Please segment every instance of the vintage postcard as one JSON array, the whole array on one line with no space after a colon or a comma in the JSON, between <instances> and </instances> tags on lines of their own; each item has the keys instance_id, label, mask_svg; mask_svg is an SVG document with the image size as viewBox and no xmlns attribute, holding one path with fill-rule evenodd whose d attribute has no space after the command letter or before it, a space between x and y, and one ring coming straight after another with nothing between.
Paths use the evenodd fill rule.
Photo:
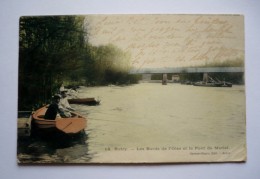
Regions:
<instances>
[{"instance_id":1,"label":"vintage postcard","mask_svg":"<svg viewBox=\"0 0 260 179\"><path fill-rule=\"evenodd\" d=\"M103 164L120 163L166 163L211 162L241 162L246 161L246 121L244 64L245 58L244 19L243 15L204 15L148 14L136 15L130 14L100 15L60 16L25 16L20 18L19 27L19 76L17 142L17 159L19 164L52 163L99 163Z\"/></svg>"}]
</instances>

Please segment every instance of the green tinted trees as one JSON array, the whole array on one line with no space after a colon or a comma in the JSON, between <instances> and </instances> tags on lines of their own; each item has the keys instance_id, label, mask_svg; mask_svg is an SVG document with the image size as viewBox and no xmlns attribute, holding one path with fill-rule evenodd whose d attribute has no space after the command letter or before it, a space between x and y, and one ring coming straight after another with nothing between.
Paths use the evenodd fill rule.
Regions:
<instances>
[{"instance_id":1,"label":"green tinted trees","mask_svg":"<svg viewBox=\"0 0 260 179\"><path fill-rule=\"evenodd\" d=\"M38 107L43 105L49 103L52 95L58 92L60 85L64 82L68 85L93 85L118 84L135 83L139 79L128 74L130 67L130 55L113 45L93 46L87 42L88 37L87 30L84 25L84 16L43 16L41 17L20 17L19 46L19 110L30 110L32 106Z\"/></svg>"},{"instance_id":2,"label":"green tinted trees","mask_svg":"<svg viewBox=\"0 0 260 179\"><path fill-rule=\"evenodd\" d=\"M96 47L92 49L92 54L93 52L92 58L94 61L93 70L95 71L92 73L96 75L92 77L92 79L94 83L102 85L107 84L118 84L127 83L128 81L127 77L128 75L129 77L128 72L130 69L130 55L127 53L122 51L122 50L111 44L109 44L109 45Z\"/></svg>"},{"instance_id":3,"label":"green tinted trees","mask_svg":"<svg viewBox=\"0 0 260 179\"><path fill-rule=\"evenodd\" d=\"M85 43L85 32L83 28L83 18L74 16L47 16L43 17L20 17L19 52L19 109L31 106L36 103L40 105L48 102L51 96L60 84L67 72L72 69L76 69L80 67L80 62L82 59L81 53Z\"/></svg>"}]
</instances>

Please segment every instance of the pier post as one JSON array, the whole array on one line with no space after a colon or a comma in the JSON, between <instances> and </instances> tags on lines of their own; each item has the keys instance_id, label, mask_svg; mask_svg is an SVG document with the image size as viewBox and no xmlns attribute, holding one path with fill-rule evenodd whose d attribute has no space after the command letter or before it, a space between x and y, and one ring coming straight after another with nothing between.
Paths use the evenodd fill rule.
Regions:
<instances>
[{"instance_id":1,"label":"pier post","mask_svg":"<svg viewBox=\"0 0 260 179\"><path fill-rule=\"evenodd\" d=\"M163 74L162 83L164 85L168 84L167 83L167 74Z\"/></svg>"},{"instance_id":2,"label":"pier post","mask_svg":"<svg viewBox=\"0 0 260 179\"><path fill-rule=\"evenodd\" d=\"M208 73L204 72L206 73L203 73L203 82L208 82Z\"/></svg>"}]
</instances>

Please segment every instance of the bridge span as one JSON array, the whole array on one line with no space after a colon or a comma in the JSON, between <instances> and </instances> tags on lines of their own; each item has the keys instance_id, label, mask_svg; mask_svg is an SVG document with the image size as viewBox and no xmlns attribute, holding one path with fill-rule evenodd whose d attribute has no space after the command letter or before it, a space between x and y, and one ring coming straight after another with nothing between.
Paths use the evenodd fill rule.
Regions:
<instances>
[{"instance_id":1,"label":"bridge span","mask_svg":"<svg viewBox=\"0 0 260 179\"><path fill-rule=\"evenodd\" d=\"M144 68L136 70L132 70L131 69L130 74L141 74L142 76L142 81L146 81L150 82L159 81L157 80L152 80L152 75L155 74L162 74L162 80L158 80L165 84L168 82L176 82L180 81L180 74L191 73L195 74L196 73L201 73L203 77L202 81L207 81L208 77L208 74L213 73L241 73L243 74L242 77L244 80L244 67L180 67L178 68ZM167 77L168 75L166 74L172 74L171 80Z\"/></svg>"},{"instance_id":2,"label":"bridge span","mask_svg":"<svg viewBox=\"0 0 260 179\"><path fill-rule=\"evenodd\" d=\"M243 73L244 71L244 67L182 67L170 68L166 67L168 68L148 68L134 69L129 72L131 74L159 74L178 73L219 73L217 72L224 73L236 73L238 72Z\"/></svg>"}]
</instances>

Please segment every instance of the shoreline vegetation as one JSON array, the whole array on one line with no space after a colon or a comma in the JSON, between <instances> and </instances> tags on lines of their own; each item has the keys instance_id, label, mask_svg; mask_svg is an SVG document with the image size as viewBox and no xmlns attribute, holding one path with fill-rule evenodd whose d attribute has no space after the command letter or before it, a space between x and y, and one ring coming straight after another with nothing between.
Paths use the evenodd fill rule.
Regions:
<instances>
[{"instance_id":1,"label":"shoreline vegetation","mask_svg":"<svg viewBox=\"0 0 260 179\"><path fill-rule=\"evenodd\" d=\"M47 16L37 17L29 16L20 18L19 45L19 73L18 110L31 110L49 103L53 94L57 93L59 88L64 82L68 85L101 86L111 84L117 84L121 85L137 83L140 75L131 75L127 73L130 69L130 54L111 44L100 46L94 46L88 43L88 30L84 25L84 16Z\"/></svg>"},{"instance_id":2,"label":"shoreline vegetation","mask_svg":"<svg viewBox=\"0 0 260 179\"><path fill-rule=\"evenodd\" d=\"M140 81L143 75L137 74L129 74L131 68L131 54L122 50L113 44L98 46L91 45L88 41L89 35L85 20L83 16L25 16L20 18L19 41L19 78L18 101L18 110L33 110L51 102L51 97L58 92L61 85L70 86L96 86L119 85L121 86L135 84ZM219 79L233 80L234 83L240 84L244 74L218 74ZM237 59L231 64L222 63L214 64L208 64L205 66L244 66L243 57ZM201 80L201 74L180 74L181 80ZM152 79L161 79L163 75L152 75ZM167 74L169 78L173 74Z\"/></svg>"}]
</instances>

